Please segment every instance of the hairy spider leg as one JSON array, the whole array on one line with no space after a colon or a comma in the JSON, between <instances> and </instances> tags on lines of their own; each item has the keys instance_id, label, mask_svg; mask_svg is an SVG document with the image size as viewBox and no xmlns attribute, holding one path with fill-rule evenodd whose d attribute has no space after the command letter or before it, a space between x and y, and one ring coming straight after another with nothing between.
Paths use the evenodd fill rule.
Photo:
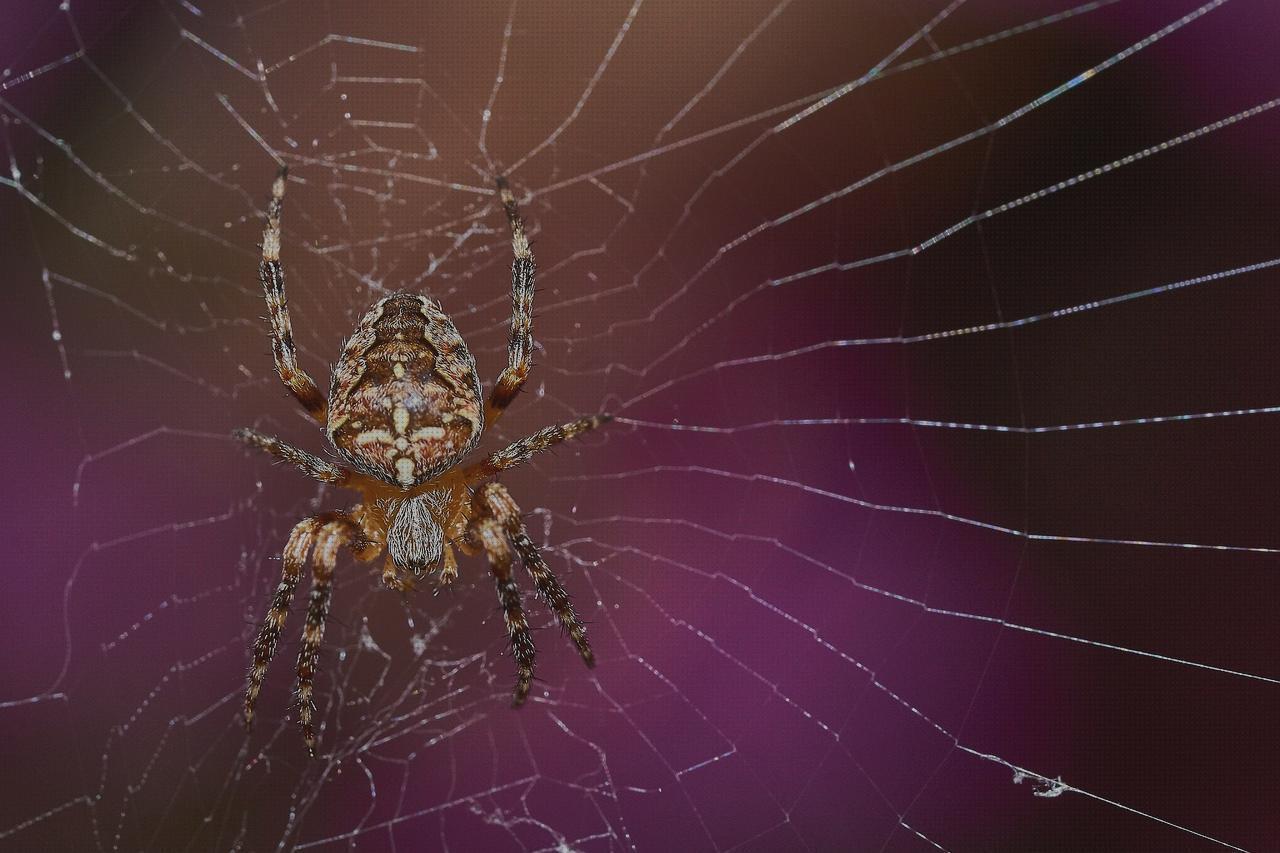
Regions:
<instances>
[{"instance_id":1,"label":"hairy spider leg","mask_svg":"<svg viewBox=\"0 0 1280 853\"><path fill-rule=\"evenodd\" d=\"M514 196L505 178L499 176L496 181L499 195L510 226L514 259L512 265L512 297L513 315L508 347L509 364L499 376L486 405L485 416L485 428L491 427L514 400L527 379L531 366L533 341L531 332L536 266Z\"/></svg>"},{"instance_id":2,"label":"hairy spider leg","mask_svg":"<svg viewBox=\"0 0 1280 853\"><path fill-rule=\"evenodd\" d=\"M412 578L403 575L388 554L384 560L382 571L382 580L385 587L396 591L406 593L414 589L415 585Z\"/></svg>"},{"instance_id":3,"label":"hairy spider leg","mask_svg":"<svg viewBox=\"0 0 1280 853\"><path fill-rule=\"evenodd\" d=\"M345 516L341 513L331 512L309 517L297 523L292 530L283 551L283 564L282 575L268 612L260 628L254 647L254 658L250 669L244 705L244 718L246 729L252 728L255 706L269 665L277 649L280 635L305 562L319 531L327 525Z\"/></svg>"},{"instance_id":4,"label":"hairy spider leg","mask_svg":"<svg viewBox=\"0 0 1280 853\"><path fill-rule=\"evenodd\" d=\"M514 442L507 447L490 455L485 461L466 469L465 474L469 480L489 477L522 464L535 455L611 421L612 415L604 414L580 418L566 424L547 427L527 437Z\"/></svg>"},{"instance_id":5,"label":"hairy spider leg","mask_svg":"<svg viewBox=\"0 0 1280 853\"><path fill-rule=\"evenodd\" d=\"M478 517L471 526L470 534L488 556L514 657L517 665L517 680L513 695L513 708L522 705L526 699L534 676L536 649L522 605L520 591L512 571L513 553L499 522L491 517Z\"/></svg>"},{"instance_id":6,"label":"hairy spider leg","mask_svg":"<svg viewBox=\"0 0 1280 853\"><path fill-rule=\"evenodd\" d=\"M278 461L292 465L311 478L323 482L338 485L345 485L352 477L352 472L329 463L305 451L288 444L275 437L247 428L234 430L232 436L246 444L268 453Z\"/></svg>"},{"instance_id":7,"label":"hairy spider leg","mask_svg":"<svg viewBox=\"0 0 1280 853\"><path fill-rule=\"evenodd\" d=\"M314 381L298 363L297 354L286 297L284 272L280 262L281 234L280 226L288 167L282 167L274 181L268 211L268 222L263 234L262 257L259 272L270 314L272 349L278 375L294 396L321 426L327 421L327 400Z\"/></svg>"},{"instance_id":8,"label":"hairy spider leg","mask_svg":"<svg viewBox=\"0 0 1280 853\"><path fill-rule=\"evenodd\" d=\"M595 668L596 661L587 636L586 628L574 610L570 595L544 561L540 551L530 538L524 525L520 524L519 532L510 534L514 545L532 579L539 594L555 615L562 629L567 633L577 649L585 665L589 668Z\"/></svg>"},{"instance_id":9,"label":"hairy spider leg","mask_svg":"<svg viewBox=\"0 0 1280 853\"><path fill-rule=\"evenodd\" d=\"M595 658L588 639L586 629L574 610L570 596L546 563L537 547L533 542L523 521L520 509L504 485L490 482L479 490L474 499L479 513L497 521L510 540L532 578L538 593L554 614L559 624L574 643L587 668L595 667Z\"/></svg>"},{"instance_id":10,"label":"hairy spider leg","mask_svg":"<svg viewBox=\"0 0 1280 853\"><path fill-rule=\"evenodd\" d=\"M332 585L339 547L361 536L361 528L356 521L345 515L325 524L317 535L313 555L313 580L301 647L297 660L297 695L300 723L309 754L314 758L316 741L314 722L315 705L313 699L314 678L332 596Z\"/></svg>"}]
</instances>

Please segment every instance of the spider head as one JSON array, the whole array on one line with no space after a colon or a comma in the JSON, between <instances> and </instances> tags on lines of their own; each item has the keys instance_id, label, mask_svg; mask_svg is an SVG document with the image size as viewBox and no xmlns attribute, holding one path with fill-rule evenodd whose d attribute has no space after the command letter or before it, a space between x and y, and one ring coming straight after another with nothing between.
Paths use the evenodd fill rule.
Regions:
<instances>
[{"instance_id":1,"label":"spider head","mask_svg":"<svg viewBox=\"0 0 1280 853\"><path fill-rule=\"evenodd\" d=\"M428 492L400 502L392 510L395 514L387 535L388 553L397 566L412 573L419 578L440 563L443 553L444 538L440 520L448 505L448 490Z\"/></svg>"}]
</instances>

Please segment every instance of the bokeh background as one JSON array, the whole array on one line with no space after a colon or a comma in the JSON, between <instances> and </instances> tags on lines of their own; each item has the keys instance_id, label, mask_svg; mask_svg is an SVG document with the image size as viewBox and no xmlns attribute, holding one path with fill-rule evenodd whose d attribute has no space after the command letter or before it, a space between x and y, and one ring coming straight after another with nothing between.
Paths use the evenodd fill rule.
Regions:
<instances>
[{"instance_id":1,"label":"bokeh background","mask_svg":"<svg viewBox=\"0 0 1280 853\"><path fill-rule=\"evenodd\" d=\"M0 256L3 260L7 573L0 602L0 848L18 850L1280 850L1274 807L1280 689L1277 550L1276 216L1280 14L1267 2L655 2L375 3L73 2L7 4L0 40ZM526 709L506 707L513 672L486 568L470 560L456 589L401 600L344 556L318 684L323 755L308 762L289 703L302 591L249 737L237 718L249 643L279 572L278 551L296 519L350 500L239 450L228 432L252 424L319 453L323 443L273 375L255 266L263 209L277 161L290 165L284 255L301 358L323 384L343 338L380 293L407 288L431 292L455 318L489 381L505 361L509 248L489 182L507 171L522 199L539 263L536 375L488 447L588 411L618 414L610 428L504 478L590 624L601 666L587 673L531 595L543 678Z\"/></svg>"}]
</instances>

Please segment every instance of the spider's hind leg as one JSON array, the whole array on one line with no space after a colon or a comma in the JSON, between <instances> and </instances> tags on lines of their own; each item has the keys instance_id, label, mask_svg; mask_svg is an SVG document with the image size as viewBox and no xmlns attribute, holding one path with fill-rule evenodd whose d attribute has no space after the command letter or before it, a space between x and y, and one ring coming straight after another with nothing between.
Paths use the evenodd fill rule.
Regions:
<instances>
[{"instance_id":1,"label":"spider's hind leg","mask_svg":"<svg viewBox=\"0 0 1280 853\"><path fill-rule=\"evenodd\" d=\"M283 550L283 567L281 579L277 587L267 614L263 621L253 648L253 661L250 669L244 703L245 728L252 728L256 702L264 682L267 669L278 647L279 639L308 554L319 537L336 525L345 530L353 530L352 547L367 548L375 544L364 539L354 521L341 512L329 512L306 518L295 525Z\"/></svg>"},{"instance_id":2,"label":"spider's hind leg","mask_svg":"<svg viewBox=\"0 0 1280 853\"><path fill-rule=\"evenodd\" d=\"M302 520L293 528L283 552L283 565L282 576L267 614L261 626L253 648L253 660L250 670L243 708L245 728L252 729L256 702L265 678L266 671L277 649L279 638L307 556L314 541L316 533L323 523L320 519L313 517Z\"/></svg>"},{"instance_id":3,"label":"spider's hind leg","mask_svg":"<svg viewBox=\"0 0 1280 853\"><path fill-rule=\"evenodd\" d=\"M585 665L594 669L596 660L587 637L585 626L577 615L567 591L547 565L536 545L532 542L522 523L520 532L512 535L512 541L540 595L554 613L558 621L576 647Z\"/></svg>"},{"instance_id":4,"label":"spider's hind leg","mask_svg":"<svg viewBox=\"0 0 1280 853\"><path fill-rule=\"evenodd\" d=\"M358 523L349 516L339 514L338 518L325 524L317 534L313 555L313 580L301 647L297 660L297 698L299 709L299 719L309 754L314 758L316 739L313 719L315 707L312 697L320 649L331 602L333 577L339 550L345 543L357 548L365 548L367 542Z\"/></svg>"},{"instance_id":5,"label":"spider's hind leg","mask_svg":"<svg viewBox=\"0 0 1280 853\"><path fill-rule=\"evenodd\" d=\"M512 705L518 707L524 703L530 690L534 674L536 651L529 625L522 606L520 591L512 573L513 553L500 525L493 517L476 518L470 529L470 535L486 553L489 559L517 668L517 682L513 694Z\"/></svg>"},{"instance_id":6,"label":"spider's hind leg","mask_svg":"<svg viewBox=\"0 0 1280 853\"><path fill-rule=\"evenodd\" d=\"M539 594L552 610L561 626L573 641L584 663L589 667L595 666L595 658L588 639L585 626L574 609L569 595L542 558L540 551L531 539L521 517L520 510L507 489L500 484L491 482L481 487L474 496L473 505L475 512L471 530L485 534L475 536L490 556L491 564L495 559L494 551L504 554L509 567L511 546L525 564ZM516 705L524 701L520 692L523 681L523 670L517 686ZM505 607L504 588L499 577L499 591ZM512 632L513 646L517 637ZM502 535L491 532L496 528ZM516 589L513 580L509 587ZM530 656L533 642L530 638ZM518 589L515 593L518 604Z\"/></svg>"}]
</instances>

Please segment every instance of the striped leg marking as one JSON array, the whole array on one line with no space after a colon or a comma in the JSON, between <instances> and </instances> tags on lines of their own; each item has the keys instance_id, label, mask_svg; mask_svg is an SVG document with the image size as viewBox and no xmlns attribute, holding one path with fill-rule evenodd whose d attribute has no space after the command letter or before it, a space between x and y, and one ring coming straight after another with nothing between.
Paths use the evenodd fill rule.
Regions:
<instances>
[{"instance_id":1,"label":"striped leg marking","mask_svg":"<svg viewBox=\"0 0 1280 853\"><path fill-rule=\"evenodd\" d=\"M314 381L298 364L297 354L286 297L284 272L280 262L281 238L280 227L287 173L287 169L282 167L272 187L272 198L269 204L267 225L263 234L262 256L259 271L270 316L273 355L278 374L294 396L320 424L325 424L327 412L327 400Z\"/></svg>"},{"instance_id":2,"label":"striped leg marking","mask_svg":"<svg viewBox=\"0 0 1280 853\"><path fill-rule=\"evenodd\" d=\"M471 535L485 551L489 559L512 650L517 666L517 680L513 695L513 708L525 703L534 676L536 649L522 605L520 590L513 576L512 567L514 556L500 524L493 517L478 518L472 525Z\"/></svg>"},{"instance_id":3,"label":"striped leg marking","mask_svg":"<svg viewBox=\"0 0 1280 853\"><path fill-rule=\"evenodd\" d=\"M359 527L349 520L341 519L326 523L317 536L313 556L313 580L302 643L297 662L297 695L300 723L309 754L315 756L316 738L314 724L315 705L313 700L314 678L317 670L319 653L331 602L332 585L338 550L353 537L362 535Z\"/></svg>"},{"instance_id":4,"label":"striped leg marking","mask_svg":"<svg viewBox=\"0 0 1280 853\"><path fill-rule=\"evenodd\" d=\"M246 444L270 454L279 462L290 464L312 478L322 482L338 485L346 484L349 476L348 472L309 453L286 443L275 437L247 428L234 430L232 436Z\"/></svg>"},{"instance_id":5,"label":"striped leg marking","mask_svg":"<svg viewBox=\"0 0 1280 853\"><path fill-rule=\"evenodd\" d=\"M510 226L514 258L512 266L512 296L513 316L508 348L509 362L498 378L486 407L486 427L491 426L514 400L527 379L531 365L533 340L531 332L532 318L532 305L535 287L536 265L514 197L505 178L499 177L497 181L498 192Z\"/></svg>"},{"instance_id":6,"label":"striped leg marking","mask_svg":"<svg viewBox=\"0 0 1280 853\"><path fill-rule=\"evenodd\" d=\"M612 416L607 414L586 417L561 425L547 427L492 454L483 462L467 469L468 477L486 478L522 464L538 453L548 450L563 442L595 429L612 420Z\"/></svg>"},{"instance_id":7,"label":"striped leg marking","mask_svg":"<svg viewBox=\"0 0 1280 853\"><path fill-rule=\"evenodd\" d=\"M543 559L537 546L533 543L523 522L519 508L505 487L497 483L488 483L478 491L474 500L477 518L484 522L495 522L521 559L534 582L537 592L554 613L559 623L574 643L587 667L595 667L595 658L587 637L586 629L573 607L570 596Z\"/></svg>"}]
</instances>

